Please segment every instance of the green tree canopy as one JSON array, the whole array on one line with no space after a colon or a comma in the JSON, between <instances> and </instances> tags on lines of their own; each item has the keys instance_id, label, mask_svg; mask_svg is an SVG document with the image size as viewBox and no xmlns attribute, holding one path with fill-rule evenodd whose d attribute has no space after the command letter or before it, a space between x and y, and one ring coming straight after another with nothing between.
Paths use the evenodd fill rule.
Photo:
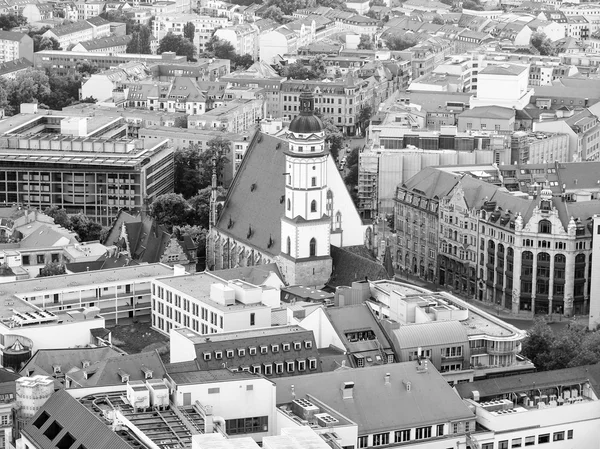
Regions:
<instances>
[{"instance_id":1,"label":"green tree canopy","mask_svg":"<svg viewBox=\"0 0 600 449\"><path fill-rule=\"evenodd\" d=\"M62 275L66 273L66 270L64 265L58 262L52 262L44 264L46 265L41 268L39 273L37 277L46 277L58 275Z\"/></svg>"},{"instance_id":2,"label":"green tree canopy","mask_svg":"<svg viewBox=\"0 0 600 449\"><path fill-rule=\"evenodd\" d=\"M193 61L196 53L196 49L193 43L187 39L182 36L174 34L170 32L160 41L158 49L158 53L161 54L165 52L174 52L180 56L186 56L188 60Z\"/></svg>"},{"instance_id":3,"label":"green tree canopy","mask_svg":"<svg viewBox=\"0 0 600 449\"><path fill-rule=\"evenodd\" d=\"M152 54L151 45L152 33L149 27L145 25L141 25L141 26L131 33L131 40L128 44L126 49L126 53L139 54Z\"/></svg>"},{"instance_id":4,"label":"green tree canopy","mask_svg":"<svg viewBox=\"0 0 600 449\"><path fill-rule=\"evenodd\" d=\"M149 215L156 220L157 224L166 226L169 231L172 231L173 226L179 226L187 224L187 217L191 207L181 194L170 193L156 197L150 205Z\"/></svg>"},{"instance_id":5,"label":"green tree canopy","mask_svg":"<svg viewBox=\"0 0 600 449\"><path fill-rule=\"evenodd\" d=\"M201 189L200 180L200 151L197 146L192 145L186 148L175 150L174 172L175 184L174 189L175 193L182 194L186 198L190 198L196 194Z\"/></svg>"},{"instance_id":6,"label":"green tree canopy","mask_svg":"<svg viewBox=\"0 0 600 449\"><path fill-rule=\"evenodd\" d=\"M358 45L358 49L365 49L370 50L374 49L374 44L370 36L366 34L361 34L360 39L360 41Z\"/></svg>"},{"instance_id":7,"label":"green tree canopy","mask_svg":"<svg viewBox=\"0 0 600 449\"><path fill-rule=\"evenodd\" d=\"M194 41L195 31L195 27L193 23L192 22L188 22L184 25L183 29L183 33L185 38L192 42Z\"/></svg>"},{"instance_id":8,"label":"green tree canopy","mask_svg":"<svg viewBox=\"0 0 600 449\"><path fill-rule=\"evenodd\" d=\"M225 165L231 160L227 156L231 154L231 141L221 137L217 137L208 142L208 148L200 154L200 189L212 185L212 180L213 164L216 163L217 181L217 185L222 185Z\"/></svg>"},{"instance_id":9,"label":"green tree canopy","mask_svg":"<svg viewBox=\"0 0 600 449\"><path fill-rule=\"evenodd\" d=\"M393 35L386 38L385 41L388 48L393 51L402 51L414 46L418 43L418 39L413 35L409 34L403 35Z\"/></svg>"},{"instance_id":10,"label":"green tree canopy","mask_svg":"<svg viewBox=\"0 0 600 449\"><path fill-rule=\"evenodd\" d=\"M62 49L59 42L53 37L49 37L40 35L41 34L37 34L33 36L34 52L46 50L60 50Z\"/></svg>"},{"instance_id":11,"label":"green tree canopy","mask_svg":"<svg viewBox=\"0 0 600 449\"><path fill-rule=\"evenodd\" d=\"M261 13L261 17L265 19L269 19L273 20L278 23L282 23L285 21L284 18L284 14L281 8L273 4L267 8Z\"/></svg>"},{"instance_id":12,"label":"green tree canopy","mask_svg":"<svg viewBox=\"0 0 600 449\"><path fill-rule=\"evenodd\" d=\"M10 14L0 14L0 30L5 31L9 31L13 28L19 27L24 25L27 23L27 19L20 14L8 13Z\"/></svg>"},{"instance_id":13,"label":"green tree canopy","mask_svg":"<svg viewBox=\"0 0 600 449\"><path fill-rule=\"evenodd\" d=\"M364 132L368 126L373 113L373 108L369 105L364 105L360 110L358 114L356 122L360 129Z\"/></svg>"},{"instance_id":14,"label":"green tree canopy","mask_svg":"<svg viewBox=\"0 0 600 449\"><path fill-rule=\"evenodd\" d=\"M209 228L210 212L210 200L212 192L212 186L208 186L198 191L197 195L189 199L188 202L191 208L190 216L188 223L205 228ZM225 196L226 190L221 187L217 187L217 197Z\"/></svg>"},{"instance_id":15,"label":"green tree canopy","mask_svg":"<svg viewBox=\"0 0 600 449\"><path fill-rule=\"evenodd\" d=\"M552 41L542 32L537 32L532 34L530 41L530 44L543 56L554 56L558 53L556 47Z\"/></svg>"},{"instance_id":16,"label":"green tree canopy","mask_svg":"<svg viewBox=\"0 0 600 449\"><path fill-rule=\"evenodd\" d=\"M81 241L84 242L100 240L103 229L102 225L92 220L88 217L82 213L70 216L71 225L71 229L78 234Z\"/></svg>"},{"instance_id":17,"label":"green tree canopy","mask_svg":"<svg viewBox=\"0 0 600 449\"><path fill-rule=\"evenodd\" d=\"M44 210L44 214L54 219L54 223L63 227L67 229L71 229L72 227L71 221L65 209L59 208L55 205Z\"/></svg>"}]
</instances>

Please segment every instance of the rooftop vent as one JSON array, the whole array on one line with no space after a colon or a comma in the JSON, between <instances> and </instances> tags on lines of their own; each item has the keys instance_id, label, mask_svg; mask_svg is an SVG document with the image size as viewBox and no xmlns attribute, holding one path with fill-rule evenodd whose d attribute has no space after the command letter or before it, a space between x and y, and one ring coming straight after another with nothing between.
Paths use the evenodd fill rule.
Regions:
<instances>
[{"instance_id":1,"label":"rooftop vent","mask_svg":"<svg viewBox=\"0 0 600 449\"><path fill-rule=\"evenodd\" d=\"M354 382L349 381L351 382L343 382L341 386L342 394L343 399L353 399L353 396Z\"/></svg>"}]
</instances>

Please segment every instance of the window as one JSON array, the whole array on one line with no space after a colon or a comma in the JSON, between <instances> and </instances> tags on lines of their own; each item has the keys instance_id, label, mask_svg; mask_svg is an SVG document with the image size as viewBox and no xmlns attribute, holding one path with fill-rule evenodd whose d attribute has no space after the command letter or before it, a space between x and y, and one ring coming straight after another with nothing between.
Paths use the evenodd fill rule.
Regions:
<instances>
[{"instance_id":1,"label":"window","mask_svg":"<svg viewBox=\"0 0 600 449\"><path fill-rule=\"evenodd\" d=\"M359 449L368 447L368 436L362 436L358 438L358 447Z\"/></svg>"},{"instance_id":2,"label":"window","mask_svg":"<svg viewBox=\"0 0 600 449\"><path fill-rule=\"evenodd\" d=\"M291 241L290 237L287 237L287 242L286 253L289 255L291 255Z\"/></svg>"},{"instance_id":3,"label":"window","mask_svg":"<svg viewBox=\"0 0 600 449\"><path fill-rule=\"evenodd\" d=\"M298 360L298 371L305 371L306 369L306 361L304 360Z\"/></svg>"},{"instance_id":4,"label":"window","mask_svg":"<svg viewBox=\"0 0 600 449\"><path fill-rule=\"evenodd\" d=\"M265 345L261 345L260 348L260 353L263 354L267 354L268 350L268 347Z\"/></svg>"},{"instance_id":5,"label":"window","mask_svg":"<svg viewBox=\"0 0 600 449\"><path fill-rule=\"evenodd\" d=\"M272 364L264 364L264 373L267 377L268 376L272 375Z\"/></svg>"},{"instance_id":6,"label":"window","mask_svg":"<svg viewBox=\"0 0 600 449\"><path fill-rule=\"evenodd\" d=\"M498 449L508 449L508 440L504 440L499 442Z\"/></svg>"},{"instance_id":7,"label":"window","mask_svg":"<svg viewBox=\"0 0 600 449\"><path fill-rule=\"evenodd\" d=\"M309 256L312 257L316 256L316 240L317 239L313 238L310 240L309 249Z\"/></svg>"},{"instance_id":8,"label":"window","mask_svg":"<svg viewBox=\"0 0 600 449\"><path fill-rule=\"evenodd\" d=\"M301 342L296 342L292 343L294 344L294 348L295 350L299 350L303 347L302 346Z\"/></svg>"},{"instance_id":9,"label":"window","mask_svg":"<svg viewBox=\"0 0 600 449\"><path fill-rule=\"evenodd\" d=\"M257 353L257 348L255 347L249 347L249 355L256 355Z\"/></svg>"},{"instance_id":10,"label":"window","mask_svg":"<svg viewBox=\"0 0 600 449\"><path fill-rule=\"evenodd\" d=\"M565 435L564 431L560 431L562 432L555 432L553 435L553 441L562 441L565 439Z\"/></svg>"},{"instance_id":11,"label":"window","mask_svg":"<svg viewBox=\"0 0 600 449\"><path fill-rule=\"evenodd\" d=\"M379 434L374 434L373 437L373 441L372 446L386 445L389 444L389 433L383 433Z\"/></svg>"},{"instance_id":12,"label":"window","mask_svg":"<svg viewBox=\"0 0 600 449\"><path fill-rule=\"evenodd\" d=\"M208 390L208 394L219 394L220 392L220 388L218 387L214 387L216 388L209 388Z\"/></svg>"},{"instance_id":13,"label":"window","mask_svg":"<svg viewBox=\"0 0 600 449\"><path fill-rule=\"evenodd\" d=\"M206 361L210 361L211 359L211 353L209 352L205 352L203 355L203 359Z\"/></svg>"},{"instance_id":14,"label":"window","mask_svg":"<svg viewBox=\"0 0 600 449\"><path fill-rule=\"evenodd\" d=\"M543 434L538 436L538 444L550 443L550 434Z\"/></svg>"},{"instance_id":15,"label":"window","mask_svg":"<svg viewBox=\"0 0 600 449\"><path fill-rule=\"evenodd\" d=\"M486 443L482 444L481 448L484 449L492 449L494 448L494 444L492 443Z\"/></svg>"},{"instance_id":16,"label":"window","mask_svg":"<svg viewBox=\"0 0 600 449\"><path fill-rule=\"evenodd\" d=\"M316 187L317 185L317 179L316 177L312 177L311 180L311 185L312 187Z\"/></svg>"},{"instance_id":17,"label":"window","mask_svg":"<svg viewBox=\"0 0 600 449\"><path fill-rule=\"evenodd\" d=\"M544 234L551 234L552 232L552 226L550 221L546 220L540 220L539 224L538 225L538 232Z\"/></svg>"},{"instance_id":18,"label":"window","mask_svg":"<svg viewBox=\"0 0 600 449\"><path fill-rule=\"evenodd\" d=\"M305 348L307 349L311 349L312 347L312 341L305 341Z\"/></svg>"},{"instance_id":19,"label":"window","mask_svg":"<svg viewBox=\"0 0 600 449\"><path fill-rule=\"evenodd\" d=\"M288 361L287 360L286 365L287 372L293 372L295 369L295 361Z\"/></svg>"},{"instance_id":20,"label":"window","mask_svg":"<svg viewBox=\"0 0 600 449\"><path fill-rule=\"evenodd\" d=\"M273 344L272 346L271 344L271 349L273 353L275 353L279 352L279 345L277 344Z\"/></svg>"},{"instance_id":21,"label":"window","mask_svg":"<svg viewBox=\"0 0 600 449\"><path fill-rule=\"evenodd\" d=\"M410 429L405 430L395 431L394 441L395 443L404 442L410 441Z\"/></svg>"},{"instance_id":22,"label":"window","mask_svg":"<svg viewBox=\"0 0 600 449\"><path fill-rule=\"evenodd\" d=\"M520 438L515 438L517 439L512 439L511 446L513 448L518 448L522 446L522 439Z\"/></svg>"},{"instance_id":23,"label":"window","mask_svg":"<svg viewBox=\"0 0 600 449\"><path fill-rule=\"evenodd\" d=\"M535 436L529 436L525 438L525 446L531 446L535 444Z\"/></svg>"},{"instance_id":24,"label":"window","mask_svg":"<svg viewBox=\"0 0 600 449\"><path fill-rule=\"evenodd\" d=\"M308 359L309 363L309 370L313 370L317 369L317 360L314 358L310 358Z\"/></svg>"},{"instance_id":25,"label":"window","mask_svg":"<svg viewBox=\"0 0 600 449\"><path fill-rule=\"evenodd\" d=\"M45 262L45 256L43 255L37 255L37 263L40 264L44 264Z\"/></svg>"},{"instance_id":26,"label":"window","mask_svg":"<svg viewBox=\"0 0 600 449\"><path fill-rule=\"evenodd\" d=\"M268 431L268 416L263 416L261 417L246 418L236 419L232 419L226 420L226 433L230 435L253 433L260 433Z\"/></svg>"},{"instance_id":27,"label":"window","mask_svg":"<svg viewBox=\"0 0 600 449\"><path fill-rule=\"evenodd\" d=\"M282 347L283 351L290 351L291 347L292 346L288 343L283 343Z\"/></svg>"},{"instance_id":28,"label":"window","mask_svg":"<svg viewBox=\"0 0 600 449\"><path fill-rule=\"evenodd\" d=\"M573 439L573 430L568 430L567 433L567 439Z\"/></svg>"},{"instance_id":29,"label":"window","mask_svg":"<svg viewBox=\"0 0 600 449\"><path fill-rule=\"evenodd\" d=\"M238 348L237 353L238 351L238 356L241 357L245 356L245 348Z\"/></svg>"},{"instance_id":30,"label":"window","mask_svg":"<svg viewBox=\"0 0 600 449\"><path fill-rule=\"evenodd\" d=\"M314 200L311 201L311 207L310 205L311 212L317 212L317 202Z\"/></svg>"},{"instance_id":31,"label":"window","mask_svg":"<svg viewBox=\"0 0 600 449\"><path fill-rule=\"evenodd\" d=\"M226 357L229 358L233 358L234 356L234 351L232 350L227 350L226 353Z\"/></svg>"},{"instance_id":32,"label":"window","mask_svg":"<svg viewBox=\"0 0 600 449\"><path fill-rule=\"evenodd\" d=\"M36 428L41 429L42 426L46 423L50 416L49 415L46 411L43 411L34 422L33 424Z\"/></svg>"},{"instance_id":33,"label":"window","mask_svg":"<svg viewBox=\"0 0 600 449\"><path fill-rule=\"evenodd\" d=\"M275 365L275 370L276 374L282 374L283 372L283 362L276 362Z\"/></svg>"},{"instance_id":34,"label":"window","mask_svg":"<svg viewBox=\"0 0 600 449\"><path fill-rule=\"evenodd\" d=\"M255 313L250 313L250 326L254 326L255 324Z\"/></svg>"},{"instance_id":35,"label":"window","mask_svg":"<svg viewBox=\"0 0 600 449\"><path fill-rule=\"evenodd\" d=\"M416 440L420 439L431 438L431 433L432 429L431 425L426 427L421 427L416 429L415 438Z\"/></svg>"},{"instance_id":36,"label":"window","mask_svg":"<svg viewBox=\"0 0 600 449\"><path fill-rule=\"evenodd\" d=\"M29 255L25 255L23 256L22 257L22 264L25 265L30 265L30 257Z\"/></svg>"},{"instance_id":37,"label":"window","mask_svg":"<svg viewBox=\"0 0 600 449\"><path fill-rule=\"evenodd\" d=\"M437 436L443 436L444 434L444 426L443 424L439 424L438 426L437 424Z\"/></svg>"},{"instance_id":38,"label":"window","mask_svg":"<svg viewBox=\"0 0 600 449\"><path fill-rule=\"evenodd\" d=\"M223 355L222 351L215 351L215 359L217 360L221 360L223 356Z\"/></svg>"}]
</instances>

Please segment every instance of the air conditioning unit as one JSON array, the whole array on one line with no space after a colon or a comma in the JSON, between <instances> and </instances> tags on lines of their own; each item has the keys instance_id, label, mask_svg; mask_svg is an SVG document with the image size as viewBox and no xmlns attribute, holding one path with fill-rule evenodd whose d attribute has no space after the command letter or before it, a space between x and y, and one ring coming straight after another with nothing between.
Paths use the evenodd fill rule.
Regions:
<instances>
[{"instance_id":1,"label":"air conditioning unit","mask_svg":"<svg viewBox=\"0 0 600 449\"><path fill-rule=\"evenodd\" d=\"M326 427L339 424L339 420L335 418L327 413L319 413L314 415L314 417L317 421L320 427Z\"/></svg>"},{"instance_id":2,"label":"air conditioning unit","mask_svg":"<svg viewBox=\"0 0 600 449\"><path fill-rule=\"evenodd\" d=\"M300 417L301 419L309 421L313 419L315 415L319 413L320 409L309 401L305 399L295 399L292 403L292 410L296 416Z\"/></svg>"}]
</instances>

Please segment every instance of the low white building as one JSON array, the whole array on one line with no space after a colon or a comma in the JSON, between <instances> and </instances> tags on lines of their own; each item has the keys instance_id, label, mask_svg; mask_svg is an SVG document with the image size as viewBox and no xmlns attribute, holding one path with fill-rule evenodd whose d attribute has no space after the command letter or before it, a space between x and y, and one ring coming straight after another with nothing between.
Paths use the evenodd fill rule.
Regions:
<instances>
[{"instance_id":1,"label":"low white building","mask_svg":"<svg viewBox=\"0 0 600 449\"><path fill-rule=\"evenodd\" d=\"M529 65L508 64L489 65L478 73L477 93L470 100L470 107L473 108L481 106L495 106L511 108L522 110L529 104L531 96L534 94L534 90L528 87L529 75Z\"/></svg>"}]
</instances>

